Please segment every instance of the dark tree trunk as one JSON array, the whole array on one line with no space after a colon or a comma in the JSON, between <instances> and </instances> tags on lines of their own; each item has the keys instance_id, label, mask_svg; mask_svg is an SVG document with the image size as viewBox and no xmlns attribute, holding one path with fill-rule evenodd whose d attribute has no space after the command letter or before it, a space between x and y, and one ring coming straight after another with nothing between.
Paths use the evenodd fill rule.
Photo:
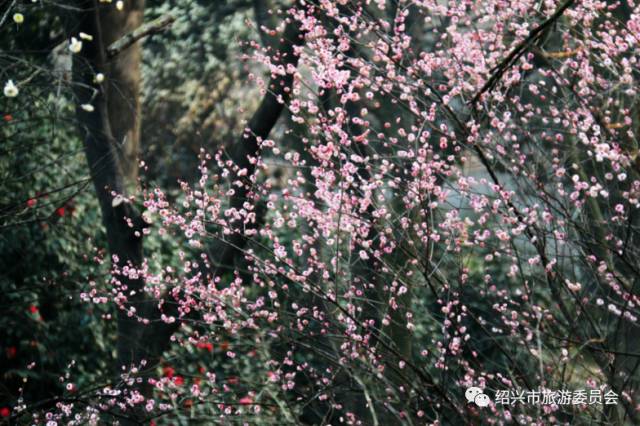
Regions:
<instances>
[{"instance_id":1,"label":"dark tree trunk","mask_svg":"<svg viewBox=\"0 0 640 426\"><path fill-rule=\"evenodd\" d=\"M106 231L109 249L114 265L121 268L127 265L139 267L143 260L142 231L144 224L140 214L128 202L114 203L114 194L120 194L126 197L125 178L121 164L109 114L107 83L99 84L95 82L95 75L100 72L108 76L109 64L106 59L105 46L101 28L100 11L97 0L81 2L82 11L79 17L77 30L93 36L93 41L84 41L82 51L74 56L73 67L73 76L77 106L76 110L80 128L84 138L85 151L90 172L100 205L103 223ZM117 316L118 328L117 355L117 371L138 363L146 356L141 340L143 325L120 309ZM144 295L141 291L143 280L119 277L129 299L124 307L135 308L138 313L144 313ZM82 107L87 104L93 105L94 111L89 111ZM127 223L127 218L131 220L132 226Z\"/></svg>"},{"instance_id":2,"label":"dark tree trunk","mask_svg":"<svg viewBox=\"0 0 640 426\"><path fill-rule=\"evenodd\" d=\"M251 177L255 171L256 165L249 159L259 157L260 151L258 140L266 139L278 120L290 97L294 76L290 74L283 76L276 76L269 81L268 91L248 124L247 129L239 140L230 150L230 157L240 169L245 168L248 172L246 176ZM247 242L245 237L236 231L228 238L223 247L215 250L214 269L217 274L231 271L236 261L241 258L242 252ZM297 66L299 57L294 53L296 46L301 46L304 42L304 35L296 21L288 22L282 37L278 54L280 63L286 67L290 65ZM230 201L230 206L238 210L242 209L246 201L252 208L256 208L251 191L251 182L246 181L244 185L237 189Z\"/></svg>"}]
</instances>

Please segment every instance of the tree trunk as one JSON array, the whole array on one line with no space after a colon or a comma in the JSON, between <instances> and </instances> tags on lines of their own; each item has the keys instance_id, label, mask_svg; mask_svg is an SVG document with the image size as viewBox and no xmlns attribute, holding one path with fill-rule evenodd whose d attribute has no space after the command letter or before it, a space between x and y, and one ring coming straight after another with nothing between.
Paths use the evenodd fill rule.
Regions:
<instances>
[{"instance_id":1,"label":"tree trunk","mask_svg":"<svg viewBox=\"0 0 640 426\"><path fill-rule=\"evenodd\" d=\"M121 268L128 265L139 267L143 260L142 231L144 223L140 214L127 202L114 203L114 193L126 197L125 179L116 140L110 123L117 117L110 117L109 100L110 86L105 83L100 84L95 81L96 73L103 73L108 79L110 66L106 59L106 44L101 32L102 21L101 16L102 6L98 7L98 0L80 2L83 11L79 15L77 30L94 36L92 41L84 41L82 49L73 59L73 77L77 105L76 110L78 122L84 138L84 146L91 177L95 187L101 210L103 224L106 231L109 250L114 266ZM133 317L129 317L121 308L117 315L118 334L117 347L117 373L122 372L123 366L127 371L131 365L138 364L146 355L141 337L145 327ZM144 294L141 290L144 284L143 279L133 279L117 276L122 285L122 293L128 296L123 308L133 308L139 313L144 313ZM88 109L86 105L92 105L94 110ZM132 226L128 225L127 219L131 220Z\"/></svg>"},{"instance_id":2,"label":"tree trunk","mask_svg":"<svg viewBox=\"0 0 640 426\"><path fill-rule=\"evenodd\" d=\"M141 74L141 43L135 43L108 62L105 67L108 114L112 133L118 146L118 154L124 177L127 185L134 184L137 177L140 136L141 109L140 102ZM113 5L100 9L100 23L102 30L103 45L105 48L140 26L143 22L144 0L125 0L123 10L117 10Z\"/></svg>"}]
</instances>

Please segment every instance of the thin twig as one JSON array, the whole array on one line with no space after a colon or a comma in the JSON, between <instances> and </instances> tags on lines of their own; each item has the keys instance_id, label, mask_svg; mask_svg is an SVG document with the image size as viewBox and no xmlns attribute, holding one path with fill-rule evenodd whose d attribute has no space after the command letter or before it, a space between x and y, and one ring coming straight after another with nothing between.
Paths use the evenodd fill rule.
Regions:
<instances>
[{"instance_id":1,"label":"thin twig","mask_svg":"<svg viewBox=\"0 0 640 426\"><path fill-rule=\"evenodd\" d=\"M7 7L7 9L4 14L0 20L0 27L3 25L8 16L10 12L14 6L16 2L16 0L13 0L11 4Z\"/></svg>"}]
</instances>

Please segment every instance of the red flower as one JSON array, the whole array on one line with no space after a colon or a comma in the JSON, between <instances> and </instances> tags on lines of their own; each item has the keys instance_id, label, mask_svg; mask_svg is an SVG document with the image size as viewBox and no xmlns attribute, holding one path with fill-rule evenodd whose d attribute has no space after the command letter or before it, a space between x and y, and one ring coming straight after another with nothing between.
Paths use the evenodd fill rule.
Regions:
<instances>
[{"instance_id":1,"label":"red flower","mask_svg":"<svg viewBox=\"0 0 640 426\"><path fill-rule=\"evenodd\" d=\"M174 384L176 384L178 386L182 386L184 383L184 378L181 376L175 376L173 379Z\"/></svg>"},{"instance_id":2,"label":"red flower","mask_svg":"<svg viewBox=\"0 0 640 426\"><path fill-rule=\"evenodd\" d=\"M6 355L8 359L12 359L16 357L17 353L17 349L15 346L11 346L6 349Z\"/></svg>"},{"instance_id":3,"label":"red flower","mask_svg":"<svg viewBox=\"0 0 640 426\"><path fill-rule=\"evenodd\" d=\"M32 314L37 314L38 312L38 307L35 305L31 305L29 308L29 312Z\"/></svg>"},{"instance_id":4,"label":"red flower","mask_svg":"<svg viewBox=\"0 0 640 426\"><path fill-rule=\"evenodd\" d=\"M10 409L7 407L4 407L0 408L0 416L3 417L9 417L11 413Z\"/></svg>"},{"instance_id":5,"label":"red flower","mask_svg":"<svg viewBox=\"0 0 640 426\"><path fill-rule=\"evenodd\" d=\"M249 396L245 396L239 400L239 403L242 405L249 405L253 403L253 401L251 397Z\"/></svg>"},{"instance_id":6,"label":"red flower","mask_svg":"<svg viewBox=\"0 0 640 426\"><path fill-rule=\"evenodd\" d=\"M29 208L33 208L37 203L37 200L34 198L32 198L27 201L27 205Z\"/></svg>"},{"instance_id":7,"label":"red flower","mask_svg":"<svg viewBox=\"0 0 640 426\"><path fill-rule=\"evenodd\" d=\"M239 381L237 377L233 376L229 377L227 380L228 385L229 384L234 385L238 384Z\"/></svg>"},{"instance_id":8,"label":"red flower","mask_svg":"<svg viewBox=\"0 0 640 426\"><path fill-rule=\"evenodd\" d=\"M164 378L165 377L167 377L171 379L174 376L175 372L174 368L173 368L170 366L164 366L162 370Z\"/></svg>"},{"instance_id":9,"label":"red flower","mask_svg":"<svg viewBox=\"0 0 640 426\"><path fill-rule=\"evenodd\" d=\"M56 209L55 214L59 216L59 217L63 217L65 214L65 207L60 207Z\"/></svg>"},{"instance_id":10,"label":"red flower","mask_svg":"<svg viewBox=\"0 0 640 426\"><path fill-rule=\"evenodd\" d=\"M9 122L13 120L13 116L10 114L5 114L4 117L3 117L6 122Z\"/></svg>"},{"instance_id":11,"label":"red flower","mask_svg":"<svg viewBox=\"0 0 640 426\"><path fill-rule=\"evenodd\" d=\"M210 342L199 342L195 345L200 349L205 349L210 352L214 351L213 350L213 344Z\"/></svg>"}]
</instances>

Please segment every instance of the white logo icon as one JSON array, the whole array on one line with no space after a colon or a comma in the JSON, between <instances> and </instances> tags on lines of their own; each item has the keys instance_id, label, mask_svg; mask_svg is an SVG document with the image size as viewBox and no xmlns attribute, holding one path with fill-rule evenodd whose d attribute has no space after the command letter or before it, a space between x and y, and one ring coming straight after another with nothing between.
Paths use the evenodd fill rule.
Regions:
<instances>
[{"instance_id":1,"label":"white logo icon","mask_svg":"<svg viewBox=\"0 0 640 426\"><path fill-rule=\"evenodd\" d=\"M465 392L465 398L470 402L476 403L475 404L480 407L486 407L490 404L490 400L489 396L483 393L482 389L475 387L469 387Z\"/></svg>"}]
</instances>

